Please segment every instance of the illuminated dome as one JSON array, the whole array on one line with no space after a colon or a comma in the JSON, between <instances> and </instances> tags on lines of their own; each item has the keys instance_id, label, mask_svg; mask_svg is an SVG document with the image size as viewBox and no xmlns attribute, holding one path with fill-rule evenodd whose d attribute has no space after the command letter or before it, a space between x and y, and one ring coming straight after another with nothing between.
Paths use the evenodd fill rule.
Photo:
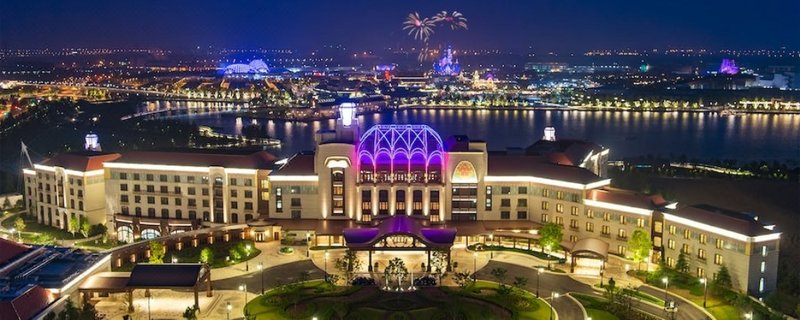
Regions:
<instances>
[{"instance_id":1,"label":"illuminated dome","mask_svg":"<svg viewBox=\"0 0 800 320\"><path fill-rule=\"evenodd\" d=\"M231 64L225 67L224 72L226 74L263 74L269 72L269 68L263 60L257 59L252 61L248 64L236 63L238 64Z\"/></svg>"},{"instance_id":2,"label":"illuminated dome","mask_svg":"<svg viewBox=\"0 0 800 320\"><path fill-rule=\"evenodd\" d=\"M433 129L426 125L375 125L362 135L358 144L358 160L362 182L392 182L397 181L420 182L440 182L444 155L444 150L441 137Z\"/></svg>"},{"instance_id":3,"label":"illuminated dome","mask_svg":"<svg viewBox=\"0 0 800 320\"><path fill-rule=\"evenodd\" d=\"M257 59L252 61L248 64L253 72L262 73L268 73L269 69L267 65L264 61L260 59Z\"/></svg>"}]
</instances>

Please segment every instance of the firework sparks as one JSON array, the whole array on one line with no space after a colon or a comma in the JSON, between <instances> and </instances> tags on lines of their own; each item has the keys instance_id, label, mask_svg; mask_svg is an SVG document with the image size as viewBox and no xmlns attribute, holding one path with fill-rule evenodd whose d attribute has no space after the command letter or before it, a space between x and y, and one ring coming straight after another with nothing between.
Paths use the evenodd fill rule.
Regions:
<instances>
[{"instance_id":1,"label":"firework sparks","mask_svg":"<svg viewBox=\"0 0 800 320\"><path fill-rule=\"evenodd\" d=\"M421 18L417 12L409 14L404 24L403 30L408 30L408 35L413 35L416 40L421 40L427 42L430 37L434 32L433 29L436 25L436 20L429 18Z\"/></svg>"},{"instance_id":2,"label":"firework sparks","mask_svg":"<svg viewBox=\"0 0 800 320\"><path fill-rule=\"evenodd\" d=\"M436 15L432 18L436 23L440 22L450 26L452 30L464 29L468 29L467 23L467 19L463 15L463 14L457 11L453 11L451 14L446 11L442 11Z\"/></svg>"}]
</instances>

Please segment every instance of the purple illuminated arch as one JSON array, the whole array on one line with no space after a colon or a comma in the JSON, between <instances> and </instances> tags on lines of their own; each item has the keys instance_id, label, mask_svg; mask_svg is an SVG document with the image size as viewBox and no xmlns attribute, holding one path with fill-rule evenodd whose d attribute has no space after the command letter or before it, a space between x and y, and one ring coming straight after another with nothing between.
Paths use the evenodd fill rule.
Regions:
<instances>
[{"instance_id":1,"label":"purple illuminated arch","mask_svg":"<svg viewBox=\"0 0 800 320\"><path fill-rule=\"evenodd\" d=\"M433 129L426 125L374 125L362 135L358 144L357 153L361 170L370 170L375 172L381 169L387 169L392 172L399 171L411 172L419 169L427 173L430 168L442 172L444 160L444 151L441 137Z\"/></svg>"}]
</instances>

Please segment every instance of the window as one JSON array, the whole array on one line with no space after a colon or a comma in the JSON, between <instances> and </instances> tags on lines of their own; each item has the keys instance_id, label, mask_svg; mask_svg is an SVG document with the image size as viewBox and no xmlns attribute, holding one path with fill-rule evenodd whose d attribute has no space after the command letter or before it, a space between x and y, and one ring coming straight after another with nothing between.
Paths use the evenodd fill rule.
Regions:
<instances>
[{"instance_id":1,"label":"window","mask_svg":"<svg viewBox=\"0 0 800 320\"><path fill-rule=\"evenodd\" d=\"M500 217L502 220L506 220L510 219L510 211L501 211L500 213Z\"/></svg>"},{"instance_id":2,"label":"window","mask_svg":"<svg viewBox=\"0 0 800 320\"><path fill-rule=\"evenodd\" d=\"M510 194L511 192L511 188L506 186L502 186L504 187L501 187L501 192L499 193L504 194Z\"/></svg>"},{"instance_id":3,"label":"window","mask_svg":"<svg viewBox=\"0 0 800 320\"><path fill-rule=\"evenodd\" d=\"M765 280L762 276L759 281L759 292L762 293L764 292L765 288Z\"/></svg>"},{"instance_id":4,"label":"window","mask_svg":"<svg viewBox=\"0 0 800 320\"><path fill-rule=\"evenodd\" d=\"M120 173L119 174L119 178L122 180L127 180L128 178L128 177L127 173L123 172L122 172Z\"/></svg>"},{"instance_id":5,"label":"window","mask_svg":"<svg viewBox=\"0 0 800 320\"><path fill-rule=\"evenodd\" d=\"M122 226L117 228L117 235L118 241L126 243L130 243L134 241L133 231L131 227L127 226Z\"/></svg>"},{"instance_id":6,"label":"window","mask_svg":"<svg viewBox=\"0 0 800 320\"><path fill-rule=\"evenodd\" d=\"M276 198L275 196L276 204L276 212L281 213L279 212L283 212L282 190L282 188L281 187L277 187L276 189L275 187L275 192Z\"/></svg>"},{"instance_id":7,"label":"window","mask_svg":"<svg viewBox=\"0 0 800 320\"><path fill-rule=\"evenodd\" d=\"M715 264L718 265L722 265L723 263L723 257L721 255L717 254L715 254L714 261Z\"/></svg>"},{"instance_id":8,"label":"window","mask_svg":"<svg viewBox=\"0 0 800 320\"><path fill-rule=\"evenodd\" d=\"M120 184L120 191L128 191L128 185L126 184Z\"/></svg>"},{"instance_id":9,"label":"window","mask_svg":"<svg viewBox=\"0 0 800 320\"><path fill-rule=\"evenodd\" d=\"M620 214L619 217L619 223L623 225L627 224L626 223L626 217L624 215Z\"/></svg>"},{"instance_id":10,"label":"window","mask_svg":"<svg viewBox=\"0 0 800 320\"><path fill-rule=\"evenodd\" d=\"M563 213L564 209L564 208L563 204L559 203L557 203L556 206L556 212L559 213Z\"/></svg>"},{"instance_id":11,"label":"window","mask_svg":"<svg viewBox=\"0 0 800 320\"><path fill-rule=\"evenodd\" d=\"M698 248L697 256L700 260L701 259L705 260L706 258L706 251L704 249L700 248L699 250Z\"/></svg>"},{"instance_id":12,"label":"window","mask_svg":"<svg viewBox=\"0 0 800 320\"><path fill-rule=\"evenodd\" d=\"M645 220L642 218L637 218L636 223L637 227L643 228L644 226L645 228Z\"/></svg>"},{"instance_id":13,"label":"window","mask_svg":"<svg viewBox=\"0 0 800 320\"><path fill-rule=\"evenodd\" d=\"M405 214L406 206L406 195L405 190L397 190L396 193L396 202L395 206L396 210L396 214Z\"/></svg>"},{"instance_id":14,"label":"window","mask_svg":"<svg viewBox=\"0 0 800 320\"><path fill-rule=\"evenodd\" d=\"M168 209L161 209L161 218L164 219L168 219L169 217L169 213Z\"/></svg>"},{"instance_id":15,"label":"window","mask_svg":"<svg viewBox=\"0 0 800 320\"><path fill-rule=\"evenodd\" d=\"M181 187L179 186L175 186L174 189L174 193L177 194L181 194Z\"/></svg>"},{"instance_id":16,"label":"window","mask_svg":"<svg viewBox=\"0 0 800 320\"><path fill-rule=\"evenodd\" d=\"M762 246L762 250L761 251L762 257L766 257L768 253L768 249L767 246Z\"/></svg>"},{"instance_id":17,"label":"window","mask_svg":"<svg viewBox=\"0 0 800 320\"><path fill-rule=\"evenodd\" d=\"M571 219L570 222L570 229L578 230L579 226L578 225L578 221L575 219Z\"/></svg>"},{"instance_id":18,"label":"window","mask_svg":"<svg viewBox=\"0 0 800 320\"><path fill-rule=\"evenodd\" d=\"M663 233L663 226L662 222L658 221L654 222L654 232L659 233Z\"/></svg>"},{"instance_id":19,"label":"window","mask_svg":"<svg viewBox=\"0 0 800 320\"><path fill-rule=\"evenodd\" d=\"M549 222L549 218L548 214L542 214L541 217L541 221L542 223L546 223Z\"/></svg>"},{"instance_id":20,"label":"window","mask_svg":"<svg viewBox=\"0 0 800 320\"><path fill-rule=\"evenodd\" d=\"M233 197L234 198L238 196L238 191L234 189L230 190L230 197Z\"/></svg>"},{"instance_id":21,"label":"window","mask_svg":"<svg viewBox=\"0 0 800 320\"><path fill-rule=\"evenodd\" d=\"M542 189L542 197L546 197L545 198L549 197L550 193L551 192L547 189Z\"/></svg>"},{"instance_id":22,"label":"window","mask_svg":"<svg viewBox=\"0 0 800 320\"><path fill-rule=\"evenodd\" d=\"M618 245L617 248L617 253L620 255L624 256L626 253L626 247L621 245Z\"/></svg>"},{"instance_id":23,"label":"window","mask_svg":"<svg viewBox=\"0 0 800 320\"><path fill-rule=\"evenodd\" d=\"M120 202L123 203L128 203L129 200L128 195L120 195Z\"/></svg>"},{"instance_id":24,"label":"window","mask_svg":"<svg viewBox=\"0 0 800 320\"><path fill-rule=\"evenodd\" d=\"M611 214L608 212L603 212L603 221L610 221L611 217Z\"/></svg>"},{"instance_id":25,"label":"window","mask_svg":"<svg viewBox=\"0 0 800 320\"><path fill-rule=\"evenodd\" d=\"M707 238L706 234L700 233L699 236L699 242L702 244L706 244L707 242Z\"/></svg>"},{"instance_id":26,"label":"window","mask_svg":"<svg viewBox=\"0 0 800 320\"><path fill-rule=\"evenodd\" d=\"M234 201L233 200L230 204L231 209L238 209L238 202Z\"/></svg>"},{"instance_id":27,"label":"window","mask_svg":"<svg viewBox=\"0 0 800 320\"><path fill-rule=\"evenodd\" d=\"M196 207L196 199L188 199L188 206L191 207Z\"/></svg>"},{"instance_id":28,"label":"window","mask_svg":"<svg viewBox=\"0 0 800 320\"><path fill-rule=\"evenodd\" d=\"M253 210L253 203L251 202L244 202L244 209L247 210ZM298 200L298 207L299 205L299 198ZM294 203L294 198L293 201Z\"/></svg>"},{"instance_id":29,"label":"window","mask_svg":"<svg viewBox=\"0 0 800 320\"><path fill-rule=\"evenodd\" d=\"M697 267L696 270L696 274L698 278L705 278L705 270L703 268L699 267Z\"/></svg>"},{"instance_id":30,"label":"window","mask_svg":"<svg viewBox=\"0 0 800 320\"><path fill-rule=\"evenodd\" d=\"M173 182L178 183L182 182L181 181L181 179L179 175L174 175L173 178Z\"/></svg>"},{"instance_id":31,"label":"window","mask_svg":"<svg viewBox=\"0 0 800 320\"><path fill-rule=\"evenodd\" d=\"M230 178L229 180L229 184L232 186L236 186L237 184L237 179L235 178Z\"/></svg>"},{"instance_id":32,"label":"window","mask_svg":"<svg viewBox=\"0 0 800 320\"><path fill-rule=\"evenodd\" d=\"M517 207L527 207L527 199L517 199Z\"/></svg>"},{"instance_id":33,"label":"window","mask_svg":"<svg viewBox=\"0 0 800 320\"><path fill-rule=\"evenodd\" d=\"M760 264L760 272L763 273L765 272L766 268L766 262L764 261L763 260Z\"/></svg>"},{"instance_id":34,"label":"window","mask_svg":"<svg viewBox=\"0 0 800 320\"><path fill-rule=\"evenodd\" d=\"M559 200L563 200L564 198L564 192L562 191L557 191L557 199Z\"/></svg>"},{"instance_id":35,"label":"window","mask_svg":"<svg viewBox=\"0 0 800 320\"><path fill-rule=\"evenodd\" d=\"M301 207L301 199L299 198L291 198L290 203L292 208L293 207Z\"/></svg>"},{"instance_id":36,"label":"window","mask_svg":"<svg viewBox=\"0 0 800 320\"><path fill-rule=\"evenodd\" d=\"M188 195L195 195L196 193L196 189L193 187L189 187L187 190Z\"/></svg>"},{"instance_id":37,"label":"window","mask_svg":"<svg viewBox=\"0 0 800 320\"><path fill-rule=\"evenodd\" d=\"M383 215L388 215L389 213L389 206L388 199L389 195L387 190L379 190L378 193L378 214Z\"/></svg>"},{"instance_id":38,"label":"window","mask_svg":"<svg viewBox=\"0 0 800 320\"><path fill-rule=\"evenodd\" d=\"M511 199L501 199L501 202L500 207L510 207Z\"/></svg>"},{"instance_id":39,"label":"window","mask_svg":"<svg viewBox=\"0 0 800 320\"><path fill-rule=\"evenodd\" d=\"M603 225L601 228L601 234L607 236L611 235L610 234L610 227L607 225Z\"/></svg>"},{"instance_id":40,"label":"window","mask_svg":"<svg viewBox=\"0 0 800 320\"><path fill-rule=\"evenodd\" d=\"M527 219L527 211L518 211L517 214L517 219L519 220L523 220Z\"/></svg>"},{"instance_id":41,"label":"window","mask_svg":"<svg viewBox=\"0 0 800 320\"><path fill-rule=\"evenodd\" d=\"M684 236L683 234L684 239L690 239L691 237L691 231L689 229L685 229L684 232Z\"/></svg>"},{"instance_id":42,"label":"window","mask_svg":"<svg viewBox=\"0 0 800 320\"><path fill-rule=\"evenodd\" d=\"M675 225L670 225L669 224L668 229L669 234L674 235L677 233L677 229Z\"/></svg>"},{"instance_id":43,"label":"window","mask_svg":"<svg viewBox=\"0 0 800 320\"><path fill-rule=\"evenodd\" d=\"M361 211L362 215L367 215L371 214L371 191L369 190L362 190L361 201Z\"/></svg>"},{"instance_id":44,"label":"window","mask_svg":"<svg viewBox=\"0 0 800 320\"><path fill-rule=\"evenodd\" d=\"M231 216L231 223L235 223L234 224L238 223L238 214L234 213L232 213Z\"/></svg>"},{"instance_id":45,"label":"window","mask_svg":"<svg viewBox=\"0 0 800 320\"><path fill-rule=\"evenodd\" d=\"M586 231L591 232L593 232L594 226L592 222L587 222L586 225Z\"/></svg>"},{"instance_id":46,"label":"window","mask_svg":"<svg viewBox=\"0 0 800 320\"><path fill-rule=\"evenodd\" d=\"M486 186L485 193L486 197L485 204L485 210L492 210L492 187L490 186Z\"/></svg>"},{"instance_id":47,"label":"window","mask_svg":"<svg viewBox=\"0 0 800 320\"><path fill-rule=\"evenodd\" d=\"M152 174L146 174L146 181L153 181L154 179L154 175Z\"/></svg>"},{"instance_id":48,"label":"window","mask_svg":"<svg viewBox=\"0 0 800 320\"><path fill-rule=\"evenodd\" d=\"M683 244L681 250L681 252L685 254L689 254L690 253L690 249L688 244Z\"/></svg>"},{"instance_id":49,"label":"window","mask_svg":"<svg viewBox=\"0 0 800 320\"><path fill-rule=\"evenodd\" d=\"M422 210L422 191L420 190L414 190L412 193L412 214L416 215L420 215L423 213Z\"/></svg>"},{"instance_id":50,"label":"window","mask_svg":"<svg viewBox=\"0 0 800 320\"><path fill-rule=\"evenodd\" d=\"M555 223L559 225L563 226L564 222L563 224L563 217L559 216L556 216L555 219Z\"/></svg>"},{"instance_id":51,"label":"window","mask_svg":"<svg viewBox=\"0 0 800 320\"><path fill-rule=\"evenodd\" d=\"M178 209L175 212L175 218L178 219L183 219L182 214L182 210Z\"/></svg>"},{"instance_id":52,"label":"window","mask_svg":"<svg viewBox=\"0 0 800 320\"><path fill-rule=\"evenodd\" d=\"M544 210L549 210L549 203L546 201L542 201L541 209Z\"/></svg>"},{"instance_id":53,"label":"window","mask_svg":"<svg viewBox=\"0 0 800 320\"><path fill-rule=\"evenodd\" d=\"M147 214L149 218L155 218L156 216L155 212L155 208L148 208L147 210Z\"/></svg>"},{"instance_id":54,"label":"window","mask_svg":"<svg viewBox=\"0 0 800 320\"><path fill-rule=\"evenodd\" d=\"M518 187L518 192L519 194L523 194L523 195L528 193L527 187L523 186L519 186L521 187Z\"/></svg>"},{"instance_id":55,"label":"window","mask_svg":"<svg viewBox=\"0 0 800 320\"><path fill-rule=\"evenodd\" d=\"M141 234L141 238L146 240L155 238L160 237L160 232L156 230L152 229L144 229Z\"/></svg>"},{"instance_id":56,"label":"window","mask_svg":"<svg viewBox=\"0 0 800 320\"><path fill-rule=\"evenodd\" d=\"M618 232L617 237L620 239L627 239L627 234L625 229L619 229Z\"/></svg>"},{"instance_id":57,"label":"window","mask_svg":"<svg viewBox=\"0 0 800 320\"><path fill-rule=\"evenodd\" d=\"M578 207L574 206L572 206L571 209L571 215L574 216L578 216Z\"/></svg>"},{"instance_id":58,"label":"window","mask_svg":"<svg viewBox=\"0 0 800 320\"><path fill-rule=\"evenodd\" d=\"M155 197L151 196L148 196L147 199L147 203L150 204L155 204Z\"/></svg>"},{"instance_id":59,"label":"window","mask_svg":"<svg viewBox=\"0 0 800 320\"><path fill-rule=\"evenodd\" d=\"M668 242L667 247L670 249L675 249L675 241L673 239L669 239Z\"/></svg>"},{"instance_id":60,"label":"window","mask_svg":"<svg viewBox=\"0 0 800 320\"><path fill-rule=\"evenodd\" d=\"M162 182L167 182L168 180L168 179L167 175L160 175L159 177L159 181Z\"/></svg>"},{"instance_id":61,"label":"window","mask_svg":"<svg viewBox=\"0 0 800 320\"><path fill-rule=\"evenodd\" d=\"M160 200L160 204L163 205L168 205L169 203L168 198L166 197L161 197Z\"/></svg>"},{"instance_id":62,"label":"window","mask_svg":"<svg viewBox=\"0 0 800 320\"><path fill-rule=\"evenodd\" d=\"M245 198L250 199L253 197L253 194L251 190L245 190L244 195Z\"/></svg>"},{"instance_id":63,"label":"window","mask_svg":"<svg viewBox=\"0 0 800 320\"><path fill-rule=\"evenodd\" d=\"M594 213L592 209L587 209L586 212L586 217L589 218L594 218Z\"/></svg>"}]
</instances>

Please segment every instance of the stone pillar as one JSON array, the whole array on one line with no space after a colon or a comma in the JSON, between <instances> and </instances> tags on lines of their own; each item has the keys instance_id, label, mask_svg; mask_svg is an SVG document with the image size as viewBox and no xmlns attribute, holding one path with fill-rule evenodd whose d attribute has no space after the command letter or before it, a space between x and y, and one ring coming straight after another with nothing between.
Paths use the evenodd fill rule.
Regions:
<instances>
[{"instance_id":1,"label":"stone pillar","mask_svg":"<svg viewBox=\"0 0 800 320\"><path fill-rule=\"evenodd\" d=\"M371 272L373 271L372 254L372 250L369 250L368 253L368 271Z\"/></svg>"},{"instance_id":2,"label":"stone pillar","mask_svg":"<svg viewBox=\"0 0 800 320\"><path fill-rule=\"evenodd\" d=\"M427 262L426 269L427 272L431 272L432 268L431 267L431 252L430 250L426 250L427 252Z\"/></svg>"}]
</instances>

